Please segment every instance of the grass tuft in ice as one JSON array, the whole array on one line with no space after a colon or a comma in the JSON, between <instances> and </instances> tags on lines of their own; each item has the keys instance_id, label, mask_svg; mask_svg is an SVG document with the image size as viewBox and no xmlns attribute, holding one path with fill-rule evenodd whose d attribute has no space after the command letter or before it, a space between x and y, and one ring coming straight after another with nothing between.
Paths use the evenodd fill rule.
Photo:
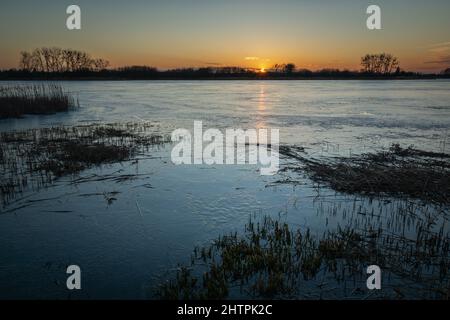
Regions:
<instances>
[{"instance_id":1,"label":"grass tuft in ice","mask_svg":"<svg viewBox=\"0 0 450 320\"><path fill-rule=\"evenodd\" d=\"M397 288L388 286L387 275L414 282L416 292L423 290L426 297L450 298L450 255L449 251L450 239L442 229L435 232L421 225L418 229L415 239L411 239L369 226L362 231L350 226L327 232L322 236L312 235L309 229L292 229L286 222L266 216L260 223L250 220L242 234L234 233L219 237L210 245L195 248L190 265L180 267L175 277L160 285L156 295L163 299L205 299L246 298L306 298L309 291L315 293L317 298L345 298L345 283L353 283L355 290L358 281L364 283L366 267L375 263L382 268L385 281L384 296L399 297L403 290L407 291L408 285Z\"/></svg>"},{"instance_id":2,"label":"grass tuft in ice","mask_svg":"<svg viewBox=\"0 0 450 320\"><path fill-rule=\"evenodd\" d=\"M125 124L110 124L67 127L63 126L58 127L34 129L21 131L5 132L0 134L0 168L3 173L3 178L0 184L1 203L5 205L23 191L30 187L37 189L47 186L60 177L68 175L74 175L88 168L105 164L127 161L146 152L149 147L167 142L169 138L150 132L151 124L142 124L129 123Z\"/></svg>"},{"instance_id":3,"label":"grass tuft in ice","mask_svg":"<svg viewBox=\"0 0 450 320\"><path fill-rule=\"evenodd\" d=\"M450 154L429 152L416 149L412 146L404 149L395 143L389 150L348 157L341 157L321 159L309 159L291 147L286 146L280 147L280 153L298 162L287 166L283 170L305 171L312 180L340 192L373 196L378 195L384 196L407 197L424 200L429 202L445 204L450 204Z\"/></svg>"}]
</instances>

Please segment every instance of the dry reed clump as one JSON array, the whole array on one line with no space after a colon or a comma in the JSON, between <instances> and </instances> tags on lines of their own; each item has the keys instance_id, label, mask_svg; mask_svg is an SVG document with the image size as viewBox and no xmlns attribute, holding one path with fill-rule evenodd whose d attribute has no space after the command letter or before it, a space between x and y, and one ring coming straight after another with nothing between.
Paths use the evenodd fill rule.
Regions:
<instances>
[{"instance_id":1,"label":"dry reed clump","mask_svg":"<svg viewBox=\"0 0 450 320\"><path fill-rule=\"evenodd\" d=\"M364 268L375 263L382 268L383 273L415 281L417 286L422 286L437 298L450 298L450 256L449 252L450 240L441 228L437 233L430 230L420 229L413 239L370 228L365 231L356 231L350 227L327 232L321 237L313 236L308 229L302 230L291 230L288 224L277 219L266 217L260 222L249 221L242 236L235 233L216 239L211 245L194 249L190 266L179 267L175 278L159 286L157 296L163 299L219 299L240 297L253 298L300 298L309 282L316 281L315 290L324 298L343 297L342 293L329 291L320 292L324 282L338 284L334 290L341 288L340 282L351 282L365 274Z\"/></svg>"},{"instance_id":2,"label":"dry reed clump","mask_svg":"<svg viewBox=\"0 0 450 320\"><path fill-rule=\"evenodd\" d=\"M49 84L45 85L6 86L0 86L0 118L20 117L27 114L49 114L67 111L78 106L78 102L68 93L63 90L62 86L54 84Z\"/></svg>"},{"instance_id":3,"label":"dry reed clump","mask_svg":"<svg viewBox=\"0 0 450 320\"><path fill-rule=\"evenodd\" d=\"M2 204L6 204L24 190L30 187L38 189L51 183L59 177L76 174L88 168L108 163L113 163L128 160L142 152L146 151L148 147L169 141L170 140L157 134L146 133L150 125L130 123L126 124L113 124L64 127L66 126L0 133L0 169L4 176L0 184L0 193Z\"/></svg>"},{"instance_id":4,"label":"dry reed clump","mask_svg":"<svg viewBox=\"0 0 450 320\"><path fill-rule=\"evenodd\" d=\"M413 147L403 148L397 144L392 146L389 150L376 153L371 153L348 157L340 157L323 160L312 160L304 157L290 147L279 148L281 153L300 162L302 166L289 165L283 170L305 170L313 181L324 184L339 192L368 195L383 195L401 197L409 197L435 203L450 204L450 155L443 153L437 153L418 150Z\"/></svg>"}]
</instances>

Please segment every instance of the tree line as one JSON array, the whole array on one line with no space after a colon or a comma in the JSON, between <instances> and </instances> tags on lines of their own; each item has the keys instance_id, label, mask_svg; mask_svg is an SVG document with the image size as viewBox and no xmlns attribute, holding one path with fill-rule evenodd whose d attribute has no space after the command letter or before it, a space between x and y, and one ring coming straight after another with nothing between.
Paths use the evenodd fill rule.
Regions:
<instances>
[{"instance_id":1,"label":"tree line","mask_svg":"<svg viewBox=\"0 0 450 320\"><path fill-rule=\"evenodd\" d=\"M20 52L20 63L19 70L0 71L0 79L83 79L87 78L100 79L231 79L259 79L263 78L270 79L289 78L306 79L310 78L325 79L330 78L334 79L383 78L401 77L416 78L424 78L437 76L446 78L450 73L449 69L439 75L425 75L401 70L398 58L389 53L369 54L362 57L360 63L362 69L353 71L330 68L315 71L299 68L293 63L287 63L275 64L271 67L263 70L256 68L248 68L231 66L217 67L185 68L172 69L163 71L151 66L128 66L116 68L109 68L109 62L101 58L94 58L88 53L79 50L43 47L35 49L30 52L24 51Z\"/></svg>"},{"instance_id":2,"label":"tree line","mask_svg":"<svg viewBox=\"0 0 450 320\"><path fill-rule=\"evenodd\" d=\"M35 49L31 52L23 51L20 54L20 69L32 72L46 72L50 73L55 72L95 71L100 71L105 69L109 66L109 62L107 60L99 58L92 58L88 53L78 50L55 48L57 47L50 48L44 47Z\"/></svg>"},{"instance_id":3,"label":"tree line","mask_svg":"<svg viewBox=\"0 0 450 320\"><path fill-rule=\"evenodd\" d=\"M360 64L362 73L382 75L388 75L394 73L401 73L400 64L398 58L388 53L382 53L378 54L367 54L361 58ZM311 71L307 69L302 69L298 70L295 64L291 63L287 63L285 64L276 64L270 69L268 69L272 72L285 73L289 74L295 72L306 72ZM318 72L325 72L330 73L332 70L334 73L338 73L338 69L323 69Z\"/></svg>"}]
</instances>

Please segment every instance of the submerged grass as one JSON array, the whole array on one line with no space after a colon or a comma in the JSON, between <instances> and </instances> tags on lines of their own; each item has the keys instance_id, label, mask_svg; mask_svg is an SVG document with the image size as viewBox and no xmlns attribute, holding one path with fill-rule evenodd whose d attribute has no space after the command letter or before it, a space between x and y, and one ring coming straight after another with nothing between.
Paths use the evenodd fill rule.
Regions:
<instances>
[{"instance_id":1,"label":"submerged grass","mask_svg":"<svg viewBox=\"0 0 450 320\"><path fill-rule=\"evenodd\" d=\"M169 141L169 139L158 134L147 133L152 124L142 124L129 123L125 124L111 124L68 127L63 126L58 127L34 129L21 131L5 132L0 134L0 168L3 178L0 184L1 203L5 205L23 191L30 187L36 189L47 186L60 177L75 174L90 167L129 160L143 152L151 146Z\"/></svg>"},{"instance_id":2,"label":"submerged grass","mask_svg":"<svg viewBox=\"0 0 450 320\"><path fill-rule=\"evenodd\" d=\"M262 221L256 222L250 220L241 236L236 233L217 238L211 245L195 248L190 265L179 267L176 276L159 286L156 294L161 299L220 299L241 297L252 298L308 298L307 292L316 292L315 298L347 298L343 292L348 283L354 283L354 292L360 290L368 295L368 290L364 289L366 276L365 267L374 264L378 265L383 269L384 288L382 297L401 298L407 293L407 286L389 287L387 277L393 277L414 282L416 293L421 290L426 298L450 299L450 238L441 229L436 232L420 228L414 239L391 234L385 230L368 228L364 231L348 227L327 232L321 237L313 236L309 229L292 229L286 222L266 216ZM355 285L358 281L364 284L360 287Z\"/></svg>"},{"instance_id":3,"label":"submerged grass","mask_svg":"<svg viewBox=\"0 0 450 320\"><path fill-rule=\"evenodd\" d=\"M41 85L11 86L0 86L0 118L20 117L26 114L48 114L67 111L77 106L78 102L68 93L63 90L62 86L53 84Z\"/></svg>"},{"instance_id":4,"label":"submerged grass","mask_svg":"<svg viewBox=\"0 0 450 320\"><path fill-rule=\"evenodd\" d=\"M403 148L397 144L391 146L389 150L349 157L341 157L318 160L308 159L291 147L280 148L280 152L286 156L298 161L299 165L289 165L283 169L296 171L305 170L312 180L330 187L337 191L351 194L376 195L383 195L401 197L409 197L442 204L450 204L450 155L419 150L413 147Z\"/></svg>"},{"instance_id":5,"label":"submerged grass","mask_svg":"<svg viewBox=\"0 0 450 320\"><path fill-rule=\"evenodd\" d=\"M450 192L450 155L419 150L412 147L404 148L393 144L389 150L346 158L312 159L307 157L303 148L292 146L280 146L279 153L294 161L283 167L285 171L306 172L311 179L319 184L350 195L362 195L365 200L338 202L330 201L331 207L320 205L318 215L326 215L326 231L321 234L313 234L308 228L295 228L278 218L265 217L260 221L250 220L242 233L234 233L219 237L211 244L195 248L191 258L191 264L179 266L178 271L158 287L156 294L161 299L288 298L338 299L385 298L413 298L450 299L450 238L448 231ZM380 266L383 273L383 291L371 292L366 288L366 267L374 264ZM340 214L339 224L335 227L328 227L328 219ZM374 196L379 196L377 209L372 206ZM282 183L293 183L292 178ZM357 205L358 201L369 202Z\"/></svg>"}]
</instances>

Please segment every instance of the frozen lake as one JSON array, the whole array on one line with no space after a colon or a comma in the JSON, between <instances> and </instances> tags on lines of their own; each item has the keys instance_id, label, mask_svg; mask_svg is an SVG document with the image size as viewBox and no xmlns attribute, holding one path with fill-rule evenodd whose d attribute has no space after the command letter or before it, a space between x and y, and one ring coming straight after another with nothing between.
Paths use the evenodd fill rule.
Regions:
<instances>
[{"instance_id":1,"label":"frozen lake","mask_svg":"<svg viewBox=\"0 0 450 320\"><path fill-rule=\"evenodd\" d=\"M0 129L4 130L55 125L59 124L72 125L95 122L137 121L141 119L156 122L166 129L185 127L191 128L194 120L202 120L205 126L224 128L234 127L243 128L279 128L281 142L309 145L326 142L342 146L343 149L388 145L397 140L403 143L413 143L418 147L439 148L439 143L444 140L450 127L450 80L376 81L67 81L59 82L69 91L78 96L81 106L80 110L67 114L0 121ZM19 84L15 82L0 81L0 85Z\"/></svg>"},{"instance_id":2,"label":"frozen lake","mask_svg":"<svg viewBox=\"0 0 450 320\"><path fill-rule=\"evenodd\" d=\"M152 298L152 288L179 263L188 262L194 246L208 243L219 235L240 230L251 216L281 216L293 225L310 228L317 235L347 222L354 223L355 216L326 215L324 207L338 204L339 208L354 206L354 197L340 195L326 188L318 191L307 177L301 177L302 184L276 184L286 173L270 176L261 176L257 166L239 166L175 165L170 162L171 144L150 148L151 159L104 166L83 171L80 176L85 178L112 173L140 173L140 178L122 182L90 180L75 184L64 178L48 188L24 194L22 198L0 210L0 298ZM191 129L195 120L202 120L204 128L280 128L280 143L302 145L310 156L346 155L377 150L398 142L404 146L413 145L424 150L448 153L450 121L450 81L410 81L65 81L59 83L79 98L80 109L67 113L0 120L0 130L4 131L64 125L150 121L158 132L168 133L177 128ZM83 291L70 293L65 286L65 267L70 264L78 264L82 270ZM382 204L359 197L357 201L368 212ZM107 198L111 193L117 199L108 203ZM0 82L0 85L16 85L18 82ZM384 212L388 212L394 204L384 205Z\"/></svg>"}]
</instances>

